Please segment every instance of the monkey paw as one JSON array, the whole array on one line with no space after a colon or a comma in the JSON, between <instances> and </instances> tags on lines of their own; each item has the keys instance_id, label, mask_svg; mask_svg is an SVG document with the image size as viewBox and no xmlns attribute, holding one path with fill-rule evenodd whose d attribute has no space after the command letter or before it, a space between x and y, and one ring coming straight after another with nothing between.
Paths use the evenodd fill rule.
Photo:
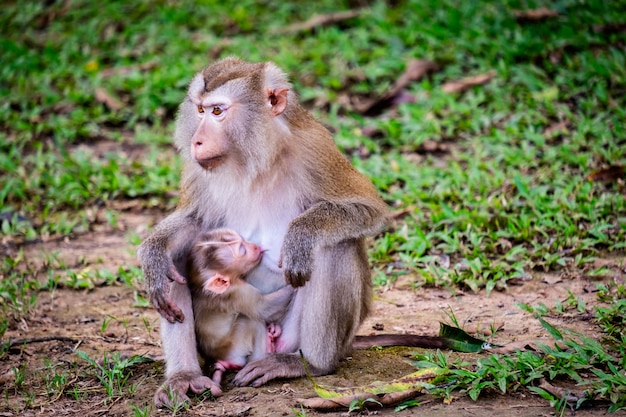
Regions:
<instances>
[{"instance_id":1,"label":"monkey paw","mask_svg":"<svg viewBox=\"0 0 626 417\"><path fill-rule=\"evenodd\" d=\"M284 273L287 284L288 284L295 288L304 286L311 276L312 272L312 261L310 255L302 253L295 257L285 256L283 264Z\"/></svg>"},{"instance_id":2,"label":"monkey paw","mask_svg":"<svg viewBox=\"0 0 626 417\"><path fill-rule=\"evenodd\" d=\"M293 354L274 354L264 358L250 362L237 373L233 381L234 385L239 386L249 386L258 387L266 383L271 380L279 378L291 378L305 376L305 371L300 356ZM313 376L320 374L315 367L311 367Z\"/></svg>"},{"instance_id":3,"label":"monkey paw","mask_svg":"<svg viewBox=\"0 0 626 417\"><path fill-rule=\"evenodd\" d=\"M176 410L180 405L190 401L187 392L190 391L196 394L201 394L208 389L214 397L222 395L222 391L219 385L208 377L187 372L183 372L169 377L161 387L157 391L154 396L154 403L157 408L168 407Z\"/></svg>"}]
</instances>

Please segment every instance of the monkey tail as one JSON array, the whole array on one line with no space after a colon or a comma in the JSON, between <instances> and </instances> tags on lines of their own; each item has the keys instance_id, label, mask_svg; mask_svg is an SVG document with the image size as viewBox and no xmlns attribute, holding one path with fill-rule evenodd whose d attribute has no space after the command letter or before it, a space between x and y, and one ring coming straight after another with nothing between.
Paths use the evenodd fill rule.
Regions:
<instances>
[{"instance_id":1,"label":"monkey tail","mask_svg":"<svg viewBox=\"0 0 626 417\"><path fill-rule=\"evenodd\" d=\"M356 336L352 344L353 349L366 349L377 346L380 347L401 346L426 348L430 349L443 348L447 347L445 339L439 336L429 336L406 334L378 334L380 335Z\"/></svg>"}]
</instances>

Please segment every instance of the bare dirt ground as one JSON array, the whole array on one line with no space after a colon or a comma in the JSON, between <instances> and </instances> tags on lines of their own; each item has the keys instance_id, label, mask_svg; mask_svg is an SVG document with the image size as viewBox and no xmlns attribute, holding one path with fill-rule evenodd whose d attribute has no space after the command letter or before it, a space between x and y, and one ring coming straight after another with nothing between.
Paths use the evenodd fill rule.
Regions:
<instances>
[{"instance_id":1,"label":"bare dirt ground","mask_svg":"<svg viewBox=\"0 0 626 417\"><path fill-rule=\"evenodd\" d=\"M7 331L4 340L50 337L54 340L16 346L0 360L0 417L17 416L114 416L141 415L133 407L146 409L163 377L163 365L159 343L158 315L153 309L135 307L135 292L143 292L142 288L120 284L81 291L65 289L39 293L36 310ZM572 312L546 317L553 324L599 338L598 328L590 319L598 300L592 290L600 279L588 277L581 271L568 271L557 274L533 274L532 278L509 287L507 291L490 293L440 289L413 289L408 276L389 287L377 289L374 312L361 328L361 334L410 332L425 335L437 335L440 321L449 322L446 312L452 311L465 329L483 336L492 328L499 328L492 341L499 344L528 340L552 341L538 321L518 307L518 303L554 305L572 294L586 301L586 312ZM131 230L141 234L163 214L128 211L119 217L117 230L105 228L72 239L28 245L24 255L33 261L44 259L46 253L58 252L58 257L68 265L115 271L121 266L139 264L125 234ZM224 396L216 400L195 398L190 408L179 414L194 416L288 416L301 412L296 399L315 396L312 384L306 379L276 381L260 388L236 388L226 379ZM422 406L396 413L391 409L363 411L362 415L487 416L550 416L555 412L546 401L524 390L509 395L483 394L476 403L460 393L449 405L427 395L421 397ZM333 387L358 386L377 381L389 381L415 371L411 361L414 348L357 351L342 362L336 374L316 379L318 383ZM86 364L75 355L76 349L85 352L93 359L101 360L106 351L121 353L123 357L142 355L154 358L154 362L134 366L127 387L134 383L137 388L120 396L108 396L99 382L88 374ZM623 280L624 257L598 260ZM55 372L67 374L66 389L59 394L51 381ZM598 416L608 414L605 407L577 410L577 416ZM17 387L12 368L24 368L24 382ZM478 355L451 353L473 363ZM172 415L172 411L151 409L150 415ZM322 415L306 409L306 416ZM347 415L345 411L323 414L330 415Z\"/></svg>"}]
</instances>

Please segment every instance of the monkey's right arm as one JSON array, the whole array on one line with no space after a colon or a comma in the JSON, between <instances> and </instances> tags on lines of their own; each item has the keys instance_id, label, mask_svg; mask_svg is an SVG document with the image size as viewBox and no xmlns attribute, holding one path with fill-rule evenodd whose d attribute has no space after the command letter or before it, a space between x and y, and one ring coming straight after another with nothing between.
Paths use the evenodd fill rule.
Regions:
<instances>
[{"instance_id":1,"label":"monkey's right arm","mask_svg":"<svg viewBox=\"0 0 626 417\"><path fill-rule=\"evenodd\" d=\"M161 221L139 247L137 253L142 266L147 291L154 308L166 319L172 323L176 321L183 322L185 317L182 311L173 301L169 293L169 282L173 281L179 284L186 284L186 280L175 266L174 259L181 259L186 256L193 242L198 228L192 216L185 210L178 209Z\"/></svg>"},{"instance_id":2,"label":"monkey's right arm","mask_svg":"<svg viewBox=\"0 0 626 417\"><path fill-rule=\"evenodd\" d=\"M293 287L288 285L278 290L266 295L263 294L249 283L245 282L236 288L236 296L230 299L231 306L228 310L242 314L253 320L266 322L275 321L281 318L285 313L294 291Z\"/></svg>"},{"instance_id":3,"label":"monkey's right arm","mask_svg":"<svg viewBox=\"0 0 626 417\"><path fill-rule=\"evenodd\" d=\"M271 322L280 320L285 314L288 309L288 306L291 301L295 291L293 287L289 285L287 285L278 290L263 296L263 301L260 307L260 313L264 321Z\"/></svg>"}]
</instances>

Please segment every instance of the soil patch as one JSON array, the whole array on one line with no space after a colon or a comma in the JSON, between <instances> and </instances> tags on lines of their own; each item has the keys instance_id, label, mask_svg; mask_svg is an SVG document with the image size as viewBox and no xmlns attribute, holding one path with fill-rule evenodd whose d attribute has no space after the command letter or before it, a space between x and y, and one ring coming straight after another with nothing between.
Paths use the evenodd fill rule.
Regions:
<instances>
[{"instance_id":1,"label":"soil patch","mask_svg":"<svg viewBox=\"0 0 626 417\"><path fill-rule=\"evenodd\" d=\"M98 415L115 416L138 415L151 404L153 394L163 379L163 364L159 342L158 315L153 309L138 306L139 296L145 296L140 284L130 285L118 283L87 290L57 289L52 292L40 292L35 311L7 331L3 340L46 338L50 340L16 345L0 360L0 388L4 392L0 404L0 416L51 416ZM493 341L499 344L527 340L552 341L537 320L516 305L520 303L551 306L572 296L581 298L587 304L584 312L573 310L547 318L554 326L571 329L597 339L600 331L590 318L598 302L593 290L599 279L588 277L579 270L559 274L536 274L503 292L479 293L427 288L413 289L410 277L404 277L391 286L377 289L373 312L360 329L360 334L401 333L436 335L441 321L450 323L449 315L451 311L465 330L486 338L497 328ZM130 213L121 214L115 230L101 230L61 241L52 241L26 246L25 256L33 262L42 262L51 253L71 267L116 270L122 266L138 266L133 247L128 241L127 232L145 233L145 225L155 223L155 215ZM184 415L223 416L288 416L301 412L296 399L315 396L312 384L305 379L275 381L260 388L240 388L229 385L232 375L226 378L224 396L216 400L196 398ZM546 401L523 390L510 395L486 394L475 402L460 394L450 404L426 395L421 397L422 406L397 413L390 409L361 412L368 415L489 416L548 416L555 412ZM332 387L360 386L376 381L389 381L415 371L411 361L416 349L392 348L357 351L343 361L335 374L315 379L318 383ZM136 355L147 356L155 361L131 366L132 374L124 386L124 394L109 396L89 365L75 354L78 349L100 364L107 358L118 362ZM611 258L597 261L620 273L625 259ZM577 416L597 416L606 414L606 408L577 410ZM451 353L473 363L478 355ZM149 415L170 415L171 411L152 409ZM20 379L16 384L14 368L19 369ZM322 414L307 409L306 416ZM346 413L337 412L324 415L341 415Z\"/></svg>"}]
</instances>

